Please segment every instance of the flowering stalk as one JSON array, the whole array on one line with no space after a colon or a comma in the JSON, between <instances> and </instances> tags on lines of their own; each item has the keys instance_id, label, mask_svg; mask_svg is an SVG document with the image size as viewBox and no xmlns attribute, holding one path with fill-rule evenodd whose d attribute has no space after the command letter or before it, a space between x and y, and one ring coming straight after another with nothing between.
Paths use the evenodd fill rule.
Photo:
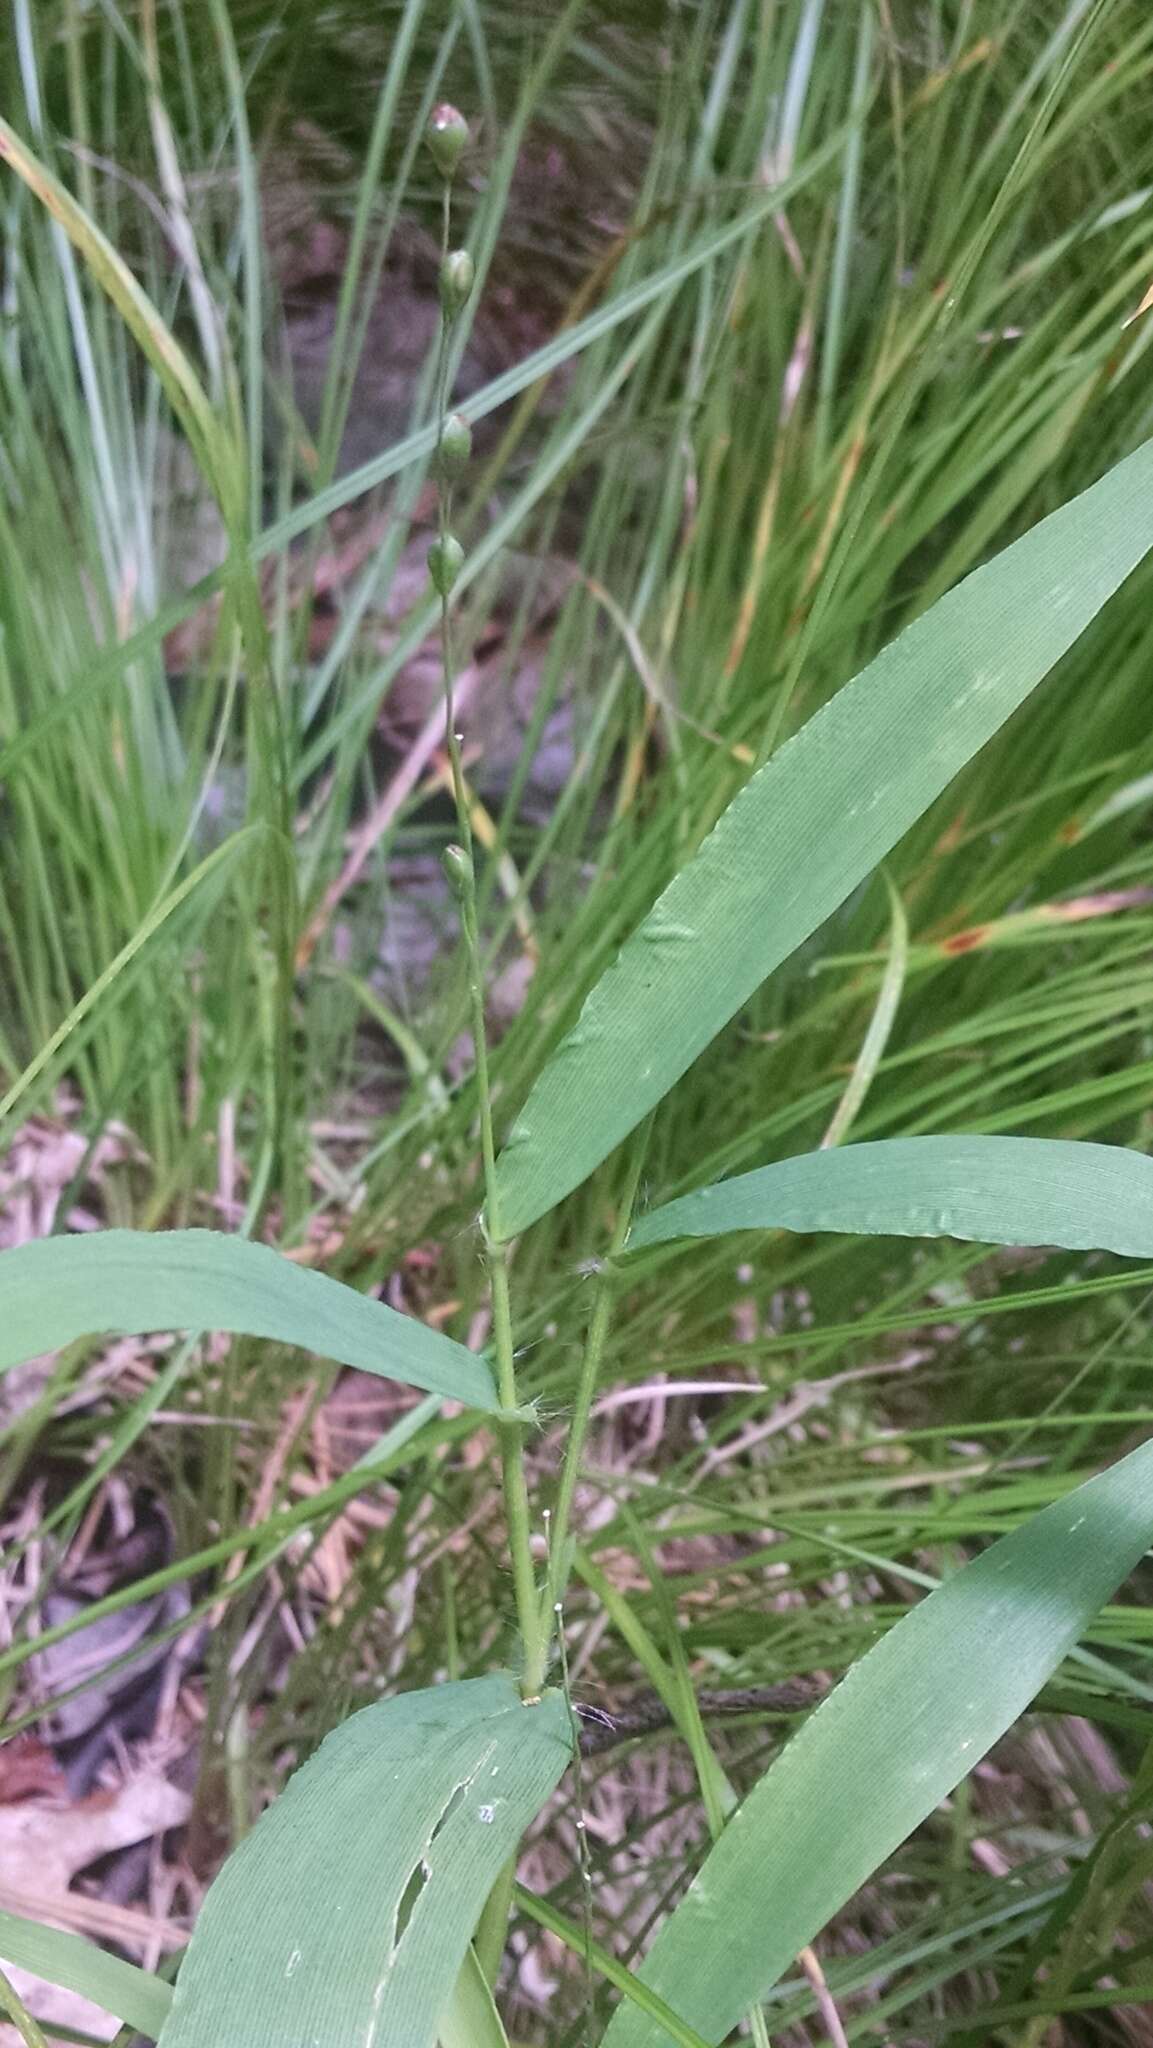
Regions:
<instances>
[{"instance_id":1,"label":"flowering stalk","mask_svg":"<svg viewBox=\"0 0 1153 2048\"><path fill-rule=\"evenodd\" d=\"M503 1416L499 1423L503 1489L518 1622L523 1646L522 1694L528 1702L538 1697L544 1682L549 1632L538 1595L531 1546L530 1516L523 1447L523 1429L516 1380L507 1247L497 1217L496 1164L471 822L454 705L455 667L451 607L452 593L464 563L464 550L451 529L452 492L471 455L471 431L461 414L449 412L450 351L454 328L471 294L475 271L467 250L451 248L451 202L453 178L468 137L468 125L457 109L446 105L434 110L426 139L442 178L442 230L439 287L441 314L436 376L438 531L428 555L429 576L439 596L446 721L444 733L461 844L447 848L444 868L458 901L468 976L470 1016L477 1084L485 1202L482 1224L491 1292L496 1375Z\"/></svg>"}]
</instances>

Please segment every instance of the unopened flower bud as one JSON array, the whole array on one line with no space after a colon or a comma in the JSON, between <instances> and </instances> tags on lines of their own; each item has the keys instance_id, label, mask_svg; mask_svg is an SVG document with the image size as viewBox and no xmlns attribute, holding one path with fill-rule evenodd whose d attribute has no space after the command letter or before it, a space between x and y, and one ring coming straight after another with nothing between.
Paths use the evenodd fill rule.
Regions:
<instances>
[{"instance_id":1,"label":"unopened flower bud","mask_svg":"<svg viewBox=\"0 0 1153 2048\"><path fill-rule=\"evenodd\" d=\"M467 250L457 249L447 253L442 261L440 271L440 295L441 305L446 318L452 319L459 313L467 301L472 289L475 275L473 261Z\"/></svg>"},{"instance_id":2,"label":"unopened flower bud","mask_svg":"<svg viewBox=\"0 0 1153 2048\"><path fill-rule=\"evenodd\" d=\"M447 181L451 180L470 138L468 123L458 109L450 103L442 103L433 110L426 133L428 146L442 176Z\"/></svg>"},{"instance_id":3,"label":"unopened flower bud","mask_svg":"<svg viewBox=\"0 0 1153 2048\"><path fill-rule=\"evenodd\" d=\"M465 558L463 548L455 536L449 534L434 541L429 549L427 559L429 574L434 587L442 597L447 597L460 573Z\"/></svg>"},{"instance_id":4,"label":"unopened flower bud","mask_svg":"<svg viewBox=\"0 0 1153 2048\"><path fill-rule=\"evenodd\" d=\"M441 430L438 447L438 456L441 473L449 480L454 480L462 473L470 458L472 447L472 433L467 421L460 413L452 413L446 417Z\"/></svg>"},{"instance_id":5,"label":"unopened flower bud","mask_svg":"<svg viewBox=\"0 0 1153 2048\"><path fill-rule=\"evenodd\" d=\"M459 899L465 895L474 878L472 864L466 851L457 844L450 844L444 850L442 857L442 867L448 882L455 896Z\"/></svg>"}]
</instances>

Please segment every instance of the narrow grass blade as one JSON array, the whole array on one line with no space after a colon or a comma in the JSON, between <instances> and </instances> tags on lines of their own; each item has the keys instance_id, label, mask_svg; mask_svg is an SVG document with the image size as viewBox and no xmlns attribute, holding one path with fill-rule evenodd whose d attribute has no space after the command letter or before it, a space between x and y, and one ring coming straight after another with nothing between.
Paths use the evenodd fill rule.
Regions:
<instances>
[{"instance_id":1,"label":"narrow grass blade","mask_svg":"<svg viewBox=\"0 0 1153 2048\"><path fill-rule=\"evenodd\" d=\"M1153 443L1148 443L939 601L835 696L739 793L693 859L673 880L587 999L578 1022L539 1076L500 1160L498 1214L492 1225L509 1237L524 1229L577 1186L664 1095L767 975L832 913L1038 684L1153 545Z\"/></svg>"},{"instance_id":2,"label":"narrow grass blade","mask_svg":"<svg viewBox=\"0 0 1153 2048\"><path fill-rule=\"evenodd\" d=\"M718 2044L873 1872L952 1790L1021 1713L1153 1539L1153 1442L1032 1518L931 1594L859 1662L798 1733L743 1804L656 1940L639 1974L708 2044ZM666 2048L675 2035L628 2004L618 2008L602 2048Z\"/></svg>"},{"instance_id":3,"label":"narrow grass blade","mask_svg":"<svg viewBox=\"0 0 1153 2048\"><path fill-rule=\"evenodd\" d=\"M201 1911L161 2036L162 2048L207 2048L210 2043L355 2043L361 2048L432 2048L489 1889L570 1759L568 1708L557 1691L528 1707L506 1674L405 1694L365 1709L335 1731L225 1865Z\"/></svg>"},{"instance_id":4,"label":"narrow grass blade","mask_svg":"<svg viewBox=\"0 0 1153 2048\"><path fill-rule=\"evenodd\" d=\"M887 962L871 1019L847 1085L822 1140L822 1147L831 1148L843 1143L857 1118L884 1054L896 1017L904 985L908 962L908 925L901 898L886 875L890 904L890 941Z\"/></svg>"},{"instance_id":5,"label":"narrow grass blade","mask_svg":"<svg viewBox=\"0 0 1153 2048\"><path fill-rule=\"evenodd\" d=\"M219 887L227 872L267 840L267 827L257 823L232 835L146 913L131 936L104 969L95 978L56 1029L42 1043L33 1057L0 1098L0 1123L6 1120L34 1083L50 1073L54 1060L67 1046L75 1057L84 1028L115 984L131 970L154 935L211 880Z\"/></svg>"},{"instance_id":6,"label":"narrow grass blade","mask_svg":"<svg viewBox=\"0 0 1153 2048\"><path fill-rule=\"evenodd\" d=\"M40 1240L0 1253L0 1290L5 1310L0 1330L0 1371L85 1336L179 1329L216 1330L299 1346L349 1366L412 1384L492 1413L500 1404L485 1360L440 1333L322 1274L303 1268L266 1246L211 1231L152 1233L115 1230Z\"/></svg>"},{"instance_id":7,"label":"narrow grass blade","mask_svg":"<svg viewBox=\"0 0 1153 2048\"><path fill-rule=\"evenodd\" d=\"M152 2039L158 2037L172 2000L172 1988L159 1978L111 1954L82 1937L18 1915L0 1911L0 1958L91 2000Z\"/></svg>"},{"instance_id":8,"label":"narrow grass blade","mask_svg":"<svg viewBox=\"0 0 1153 2048\"><path fill-rule=\"evenodd\" d=\"M709 2044L609 1950L596 1943L588 1944L582 1927L562 1914L548 1902L517 1885L515 1895L518 1906L539 1925L564 1943L573 1955L583 1962L587 1953L597 1974L620 1991L636 2010L660 2029L656 2037L664 2048L669 2041L677 2048L709 2048Z\"/></svg>"},{"instance_id":9,"label":"narrow grass blade","mask_svg":"<svg viewBox=\"0 0 1153 2048\"><path fill-rule=\"evenodd\" d=\"M745 1228L955 1238L980 1242L1105 1250L1136 1258L1153 1258L1153 1159L1123 1148L1084 1142L962 1135L917 1137L873 1142L803 1154L702 1189L657 1208L638 1220L629 1238L629 1249L686 1236L705 1237Z\"/></svg>"},{"instance_id":10,"label":"narrow grass blade","mask_svg":"<svg viewBox=\"0 0 1153 2048\"><path fill-rule=\"evenodd\" d=\"M0 154L67 235L137 341L163 385L198 454L207 476L218 492L224 490L228 464L223 433L202 386L184 352L119 253L75 199L7 122L0 118Z\"/></svg>"}]
</instances>

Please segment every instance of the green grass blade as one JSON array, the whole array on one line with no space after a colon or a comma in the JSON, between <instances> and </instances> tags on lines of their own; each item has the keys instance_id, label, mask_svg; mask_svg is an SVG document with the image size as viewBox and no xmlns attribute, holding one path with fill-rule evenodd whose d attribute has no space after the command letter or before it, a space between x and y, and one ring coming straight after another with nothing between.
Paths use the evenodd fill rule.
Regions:
<instances>
[{"instance_id":1,"label":"green grass blade","mask_svg":"<svg viewBox=\"0 0 1153 2048\"><path fill-rule=\"evenodd\" d=\"M209 401L188 358L117 250L57 178L4 120L0 118L0 154L68 236L130 330L162 384L196 451L208 478L217 492L226 491L228 466L224 436Z\"/></svg>"},{"instance_id":2,"label":"green grass blade","mask_svg":"<svg viewBox=\"0 0 1153 2048\"><path fill-rule=\"evenodd\" d=\"M66 1989L80 1993L152 2039L157 2039L172 2000L172 1988L159 1978L107 1952L82 1937L18 1915L0 1911L0 1958Z\"/></svg>"},{"instance_id":3,"label":"green grass blade","mask_svg":"<svg viewBox=\"0 0 1153 2048\"><path fill-rule=\"evenodd\" d=\"M176 1329L216 1330L299 1346L346 1365L412 1384L492 1413L500 1404L485 1360L439 1332L251 1240L203 1230L153 1233L112 1230L34 1241L0 1254L0 1291L6 1308L0 1333L0 1371L85 1336Z\"/></svg>"},{"instance_id":4,"label":"green grass blade","mask_svg":"<svg viewBox=\"0 0 1153 2048\"><path fill-rule=\"evenodd\" d=\"M1121 1580L1138 1562L1153 1536L1153 1444L1147 1444L1023 1524L930 1595L859 1662L809 1720L745 1801L654 1944L640 1972L645 1982L712 2045L720 2042L848 1899L952 1790L1023 1711ZM669 2031L622 2004L606 2031L603 2048L668 2048Z\"/></svg>"},{"instance_id":5,"label":"green grass blade","mask_svg":"<svg viewBox=\"0 0 1153 2048\"><path fill-rule=\"evenodd\" d=\"M578 1022L542 1072L511 1135L499 1168L499 1225L515 1236L581 1183L669 1089L768 974L833 912L1037 685L1153 545L1153 444L1148 443L962 583L888 646L745 785L697 853L673 880L587 999Z\"/></svg>"},{"instance_id":6,"label":"green grass blade","mask_svg":"<svg viewBox=\"0 0 1153 2048\"><path fill-rule=\"evenodd\" d=\"M890 901L890 938L887 962L871 1019L847 1085L822 1141L823 1148L841 1146L857 1119L882 1059L896 1019L908 967L908 924L901 898L890 880L886 877Z\"/></svg>"},{"instance_id":7,"label":"green grass blade","mask_svg":"<svg viewBox=\"0 0 1153 2048\"><path fill-rule=\"evenodd\" d=\"M209 2043L357 2043L359 2048L431 2048L489 1890L570 1759L568 1707L557 1691L526 1707L510 1677L500 1674L398 1696L362 1710L333 1733L226 1864L205 1902L177 1982L172 2011L161 2033L162 2048L206 2048Z\"/></svg>"},{"instance_id":8,"label":"green grass blade","mask_svg":"<svg viewBox=\"0 0 1153 2048\"><path fill-rule=\"evenodd\" d=\"M79 1034L118 981L131 969L149 942L210 880L218 887L232 869L268 840L266 826L255 824L239 830L198 864L197 868L150 908L130 937L98 975L0 1098L0 1124L5 1120L34 1084L50 1072L55 1058L70 1044L74 1056Z\"/></svg>"},{"instance_id":9,"label":"green grass blade","mask_svg":"<svg viewBox=\"0 0 1153 2048\"><path fill-rule=\"evenodd\" d=\"M708 1237L732 1230L778 1228L792 1231L915 1236L946 1236L979 1242L1106 1250L1137 1258L1153 1257L1153 1159L1121 1147L1054 1140L964 1135L902 1138L806 1153L701 1189L651 1211L633 1226L630 1249L685 1236Z\"/></svg>"},{"instance_id":10,"label":"green grass blade","mask_svg":"<svg viewBox=\"0 0 1153 2048\"><path fill-rule=\"evenodd\" d=\"M701 2036L685 2022L636 1975L598 1942L588 1943L583 1928L562 1914L546 1900L517 1885L515 1889L515 1901L530 1918L565 1944L573 1955L583 1960L588 1955L596 1972L632 2002L636 2012L647 2018L661 2030L656 2037L664 2048L667 2042L675 2043L675 2048L708 2048Z\"/></svg>"}]
</instances>

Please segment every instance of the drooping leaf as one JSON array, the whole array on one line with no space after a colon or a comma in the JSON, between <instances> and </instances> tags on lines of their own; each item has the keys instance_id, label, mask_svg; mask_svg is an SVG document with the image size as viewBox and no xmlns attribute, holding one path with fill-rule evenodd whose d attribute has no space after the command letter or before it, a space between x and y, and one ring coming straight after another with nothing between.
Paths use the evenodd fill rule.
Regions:
<instances>
[{"instance_id":1,"label":"drooping leaf","mask_svg":"<svg viewBox=\"0 0 1153 2048\"><path fill-rule=\"evenodd\" d=\"M635 1249L685 1235L700 1237L747 1229L953 1237L981 1242L1107 1250L1135 1258L1153 1258L1153 1159L1123 1148L1084 1142L962 1135L926 1136L872 1142L800 1155L701 1189L655 1209L637 1221L627 1243Z\"/></svg>"},{"instance_id":2,"label":"drooping leaf","mask_svg":"<svg viewBox=\"0 0 1153 2048\"><path fill-rule=\"evenodd\" d=\"M84 1336L184 1329L230 1332L298 1346L338 1362L415 1385L492 1413L500 1404L486 1361L446 1336L326 1276L300 1266L269 1248L242 1238L203 1230L157 1233L113 1230L39 1240L0 1253L0 1371Z\"/></svg>"},{"instance_id":3,"label":"drooping leaf","mask_svg":"<svg viewBox=\"0 0 1153 2048\"><path fill-rule=\"evenodd\" d=\"M581 1016L535 1083L499 1164L495 1227L510 1237L536 1220L586 1177L658 1101L768 975L837 908L1045 676L1153 545L1153 443L1147 444L941 599L848 684L745 785L696 854L673 880L590 994Z\"/></svg>"},{"instance_id":4,"label":"drooping leaf","mask_svg":"<svg viewBox=\"0 0 1153 2048\"><path fill-rule=\"evenodd\" d=\"M570 1722L563 1696L555 1691L528 1707L507 1675L499 1674L398 1696L360 1711L330 1735L226 1864L207 1896L178 1979L172 2010L160 2036L162 2048L268 2048L319 2041L327 2048L432 2048L489 1890L524 1830L555 1786L570 1757Z\"/></svg>"},{"instance_id":5,"label":"drooping leaf","mask_svg":"<svg viewBox=\"0 0 1153 2048\"><path fill-rule=\"evenodd\" d=\"M171 1986L159 1978L111 1954L82 1937L15 1914L0 1911L0 1958L87 1998L154 2040L158 2037L173 1997Z\"/></svg>"},{"instance_id":6,"label":"drooping leaf","mask_svg":"<svg viewBox=\"0 0 1153 2048\"><path fill-rule=\"evenodd\" d=\"M654 1943L639 1974L709 2044L719 2043L874 1871L951 1791L1021 1713L1153 1539L1153 1442L1030 1519L940 1586L860 1660L799 1731L739 1809ZM605 2034L603 2048L669 2048L671 2034L630 2005L621 2005Z\"/></svg>"}]
</instances>

